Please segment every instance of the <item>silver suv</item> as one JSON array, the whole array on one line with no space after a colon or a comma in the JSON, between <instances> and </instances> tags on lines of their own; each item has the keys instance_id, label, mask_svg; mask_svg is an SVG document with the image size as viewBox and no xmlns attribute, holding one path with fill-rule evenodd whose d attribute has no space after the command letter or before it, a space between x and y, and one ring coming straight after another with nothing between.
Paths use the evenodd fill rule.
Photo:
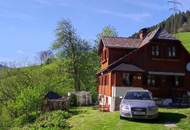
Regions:
<instances>
[{"instance_id":1,"label":"silver suv","mask_svg":"<svg viewBox=\"0 0 190 130\"><path fill-rule=\"evenodd\" d=\"M131 90L127 91L120 104L120 118L124 118L124 117L128 118L143 119L154 119L158 117L158 108L155 102L152 98L151 92L150 92L147 90Z\"/></svg>"}]
</instances>

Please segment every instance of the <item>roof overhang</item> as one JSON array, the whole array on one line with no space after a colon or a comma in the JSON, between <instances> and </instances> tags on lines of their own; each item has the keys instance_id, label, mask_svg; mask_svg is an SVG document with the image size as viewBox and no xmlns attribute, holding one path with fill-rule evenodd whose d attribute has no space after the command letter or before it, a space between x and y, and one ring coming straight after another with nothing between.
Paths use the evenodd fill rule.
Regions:
<instances>
[{"instance_id":1,"label":"roof overhang","mask_svg":"<svg viewBox=\"0 0 190 130\"><path fill-rule=\"evenodd\" d=\"M112 69L111 71L122 71L135 72L144 72L144 70L136 66L137 65L129 64L121 63L121 64Z\"/></svg>"},{"instance_id":2,"label":"roof overhang","mask_svg":"<svg viewBox=\"0 0 190 130\"><path fill-rule=\"evenodd\" d=\"M155 75L160 75L173 76L185 76L185 73L181 73L171 72L162 72L152 71L148 71L148 74Z\"/></svg>"}]
</instances>

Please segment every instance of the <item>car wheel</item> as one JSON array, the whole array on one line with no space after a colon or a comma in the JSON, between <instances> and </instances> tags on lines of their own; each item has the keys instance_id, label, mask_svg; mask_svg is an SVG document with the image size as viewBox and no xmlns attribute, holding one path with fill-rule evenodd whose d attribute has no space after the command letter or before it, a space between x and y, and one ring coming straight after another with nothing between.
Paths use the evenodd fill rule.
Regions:
<instances>
[{"instance_id":1,"label":"car wheel","mask_svg":"<svg viewBox=\"0 0 190 130\"><path fill-rule=\"evenodd\" d=\"M120 119L124 119L124 117L120 115Z\"/></svg>"}]
</instances>

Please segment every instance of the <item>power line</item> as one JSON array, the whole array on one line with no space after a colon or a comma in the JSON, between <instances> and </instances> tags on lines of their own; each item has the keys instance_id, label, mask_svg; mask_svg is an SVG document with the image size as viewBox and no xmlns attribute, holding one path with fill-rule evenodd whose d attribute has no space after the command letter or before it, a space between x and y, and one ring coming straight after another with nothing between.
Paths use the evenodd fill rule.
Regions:
<instances>
[{"instance_id":1,"label":"power line","mask_svg":"<svg viewBox=\"0 0 190 130\"><path fill-rule=\"evenodd\" d=\"M178 0L169 0L168 3L173 5L172 6L172 7L168 9L171 10L173 13L173 18L174 16L173 21L173 31L172 29L174 36L176 33L176 17L175 17L178 12L180 12L179 6L182 6L182 2L181 4Z\"/></svg>"}]
</instances>

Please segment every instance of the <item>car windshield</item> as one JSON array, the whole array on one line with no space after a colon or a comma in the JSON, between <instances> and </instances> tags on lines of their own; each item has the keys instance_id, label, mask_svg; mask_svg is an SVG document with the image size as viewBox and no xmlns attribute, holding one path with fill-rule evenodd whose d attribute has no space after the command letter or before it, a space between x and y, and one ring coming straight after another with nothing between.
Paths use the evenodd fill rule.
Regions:
<instances>
[{"instance_id":1,"label":"car windshield","mask_svg":"<svg viewBox=\"0 0 190 130\"><path fill-rule=\"evenodd\" d=\"M135 100L151 100L151 96L150 96L149 92L127 92L127 93L124 99Z\"/></svg>"}]
</instances>

